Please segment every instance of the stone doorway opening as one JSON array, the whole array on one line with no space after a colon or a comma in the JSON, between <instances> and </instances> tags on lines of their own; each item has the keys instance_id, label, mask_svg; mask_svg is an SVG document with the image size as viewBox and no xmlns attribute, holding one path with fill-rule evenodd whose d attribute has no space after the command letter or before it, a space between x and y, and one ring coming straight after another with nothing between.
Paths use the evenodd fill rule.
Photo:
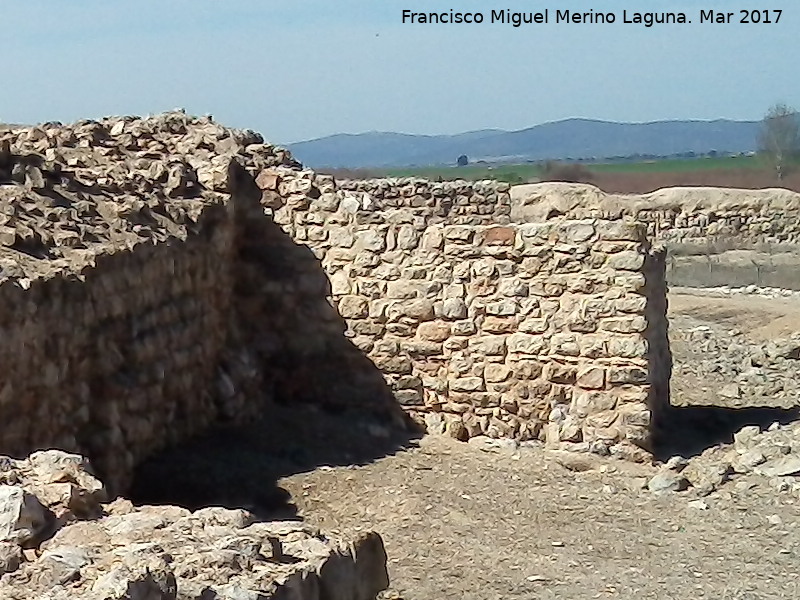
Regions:
<instances>
[{"instance_id":1,"label":"stone doorway opening","mask_svg":"<svg viewBox=\"0 0 800 600\"><path fill-rule=\"evenodd\" d=\"M666 285L650 299L656 310L664 310L667 322L650 332L650 344L656 348L651 357L656 398L654 414L653 447L656 457L663 460L675 455L692 456L718 444L732 442L734 433L749 424L765 429L776 423L784 424L800 419L800 291L788 288L759 287L754 285L720 286L715 279L698 279L696 269L684 272L673 266L681 260L665 249L653 259L655 270L664 269Z\"/></svg>"}]
</instances>

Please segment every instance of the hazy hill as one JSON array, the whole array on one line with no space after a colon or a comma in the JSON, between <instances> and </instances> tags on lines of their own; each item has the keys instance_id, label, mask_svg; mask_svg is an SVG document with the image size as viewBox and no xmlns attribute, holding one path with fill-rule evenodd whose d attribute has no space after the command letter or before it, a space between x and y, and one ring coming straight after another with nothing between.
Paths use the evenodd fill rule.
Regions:
<instances>
[{"instance_id":1,"label":"hazy hill","mask_svg":"<svg viewBox=\"0 0 800 600\"><path fill-rule=\"evenodd\" d=\"M378 132L358 134L340 134L287 145L296 157L307 166L344 168L418 166L455 163L459 155L466 154L472 163L478 160L494 161L535 161L551 159L599 159L635 155L666 156L685 152L706 153L710 151L747 152L755 150L759 122L721 120L711 121L665 121L646 123L621 123L583 119L570 119L540 125L517 131L485 130L453 135L434 136Z\"/></svg>"}]
</instances>

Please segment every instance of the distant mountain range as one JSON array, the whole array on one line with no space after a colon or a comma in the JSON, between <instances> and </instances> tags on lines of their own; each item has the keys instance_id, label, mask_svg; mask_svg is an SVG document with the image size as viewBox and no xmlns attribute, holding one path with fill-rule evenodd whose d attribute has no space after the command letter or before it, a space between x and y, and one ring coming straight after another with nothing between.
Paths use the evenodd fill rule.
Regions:
<instances>
[{"instance_id":1,"label":"distant mountain range","mask_svg":"<svg viewBox=\"0 0 800 600\"><path fill-rule=\"evenodd\" d=\"M711 151L737 153L755 151L757 144L756 139L759 122L722 120L709 121L689 120L663 121L644 123L623 123L584 119L566 119L516 131L490 129L453 135L423 135L377 132L357 134L339 134L287 145L295 157L307 166L314 168L350 168L455 165L459 156L466 155L471 163L482 161L496 163L553 160L599 160L633 156L670 156L688 153L705 154Z\"/></svg>"}]
</instances>

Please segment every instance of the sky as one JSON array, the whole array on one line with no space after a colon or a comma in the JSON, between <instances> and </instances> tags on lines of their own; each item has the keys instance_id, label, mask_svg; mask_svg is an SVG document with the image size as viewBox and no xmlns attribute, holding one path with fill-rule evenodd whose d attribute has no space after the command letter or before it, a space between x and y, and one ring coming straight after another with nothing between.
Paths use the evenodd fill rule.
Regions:
<instances>
[{"instance_id":1,"label":"sky","mask_svg":"<svg viewBox=\"0 0 800 600\"><path fill-rule=\"evenodd\" d=\"M342 132L389 131L426 134L449 134L488 128L517 129L564 118L579 117L635 122L669 119L760 119L772 103L781 102L800 108L800 35L800 6L796 0L772 0L769 4L744 0L303 0L142 0L130 3L104 0L40 0L4 5L0 49L4 58L0 120L15 123L63 121L127 114L145 115L181 107L194 114L210 114L226 125L256 129L270 141L283 144ZM481 11L488 16L492 9L531 11L564 9L614 11L621 21L623 11L686 11L695 21L700 9L731 11L752 7L784 10L778 24L693 24L664 26L555 24L514 27L507 25L414 25L401 23L401 11Z\"/></svg>"}]
</instances>

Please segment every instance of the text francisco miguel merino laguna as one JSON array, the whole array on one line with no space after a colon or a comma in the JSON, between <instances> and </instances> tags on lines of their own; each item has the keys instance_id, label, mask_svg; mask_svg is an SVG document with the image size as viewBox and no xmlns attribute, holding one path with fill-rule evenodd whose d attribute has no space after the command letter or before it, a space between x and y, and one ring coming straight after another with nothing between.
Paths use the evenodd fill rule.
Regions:
<instances>
[{"instance_id":1,"label":"text francisco miguel merino laguna","mask_svg":"<svg viewBox=\"0 0 800 600\"><path fill-rule=\"evenodd\" d=\"M452 10L437 12L416 12L406 9L402 11L402 24L478 24L487 23L506 24L518 27L527 24L571 23L598 24L625 23L651 27L656 24L672 24L693 23L686 12L643 12L623 10L621 16L616 12L606 12L592 10L581 12L564 9L545 9L535 12L516 12L509 10L493 10L489 13L477 12L461 12ZM774 24L779 22L783 11L774 9L756 9L727 11L713 10L699 10L698 19L700 23L728 24L733 23Z\"/></svg>"}]
</instances>

